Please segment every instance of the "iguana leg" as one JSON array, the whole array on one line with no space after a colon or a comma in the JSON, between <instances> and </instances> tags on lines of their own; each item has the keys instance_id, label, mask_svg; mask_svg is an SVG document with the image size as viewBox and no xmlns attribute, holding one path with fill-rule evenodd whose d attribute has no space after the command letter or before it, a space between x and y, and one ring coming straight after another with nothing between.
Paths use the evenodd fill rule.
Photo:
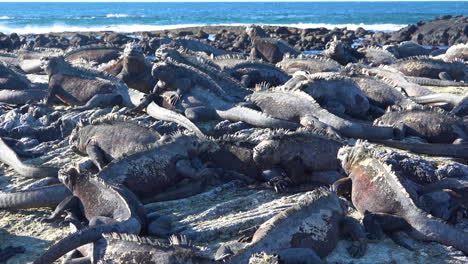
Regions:
<instances>
[{"instance_id":1,"label":"iguana leg","mask_svg":"<svg viewBox=\"0 0 468 264\"><path fill-rule=\"evenodd\" d=\"M349 177L345 177L347 178L343 178L336 181L332 184L332 190L337 193L338 196L344 197L350 200L351 196L352 186L352 179Z\"/></svg>"},{"instance_id":2,"label":"iguana leg","mask_svg":"<svg viewBox=\"0 0 468 264\"><path fill-rule=\"evenodd\" d=\"M320 259L320 258L315 251L309 248L288 248L290 249L286 249L280 250L276 252L279 257L281 263L288 264L294 264L298 263L305 264L320 264L324 262Z\"/></svg>"},{"instance_id":3,"label":"iguana leg","mask_svg":"<svg viewBox=\"0 0 468 264\"><path fill-rule=\"evenodd\" d=\"M440 72L438 75L439 79L444 80L453 81L454 79L446 72Z\"/></svg>"},{"instance_id":4,"label":"iguana leg","mask_svg":"<svg viewBox=\"0 0 468 264\"><path fill-rule=\"evenodd\" d=\"M121 96L117 94L110 93L108 94L97 94L95 95L90 99L88 101L85 105L81 106L74 107L72 110L77 111L83 111L93 109L99 106L106 106L104 107L118 105L122 103L122 98Z\"/></svg>"},{"instance_id":5,"label":"iguana leg","mask_svg":"<svg viewBox=\"0 0 468 264\"><path fill-rule=\"evenodd\" d=\"M148 234L151 235L162 237L167 237L173 234L178 233L184 230L185 228L174 230L172 225L173 219L167 216L163 215L152 221L148 225Z\"/></svg>"},{"instance_id":6,"label":"iguana leg","mask_svg":"<svg viewBox=\"0 0 468 264\"><path fill-rule=\"evenodd\" d=\"M93 144L88 144L86 147L86 152L89 157L95 166L101 171L104 166L108 163L105 158L105 154L100 147Z\"/></svg>"},{"instance_id":7,"label":"iguana leg","mask_svg":"<svg viewBox=\"0 0 468 264\"><path fill-rule=\"evenodd\" d=\"M80 200L76 197L71 195L67 197L66 197L55 209L53 213L49 216L44 218L43 220L50 221L55 219L66 210L74 210L80 207Z\"/></svg>"},{"instance_id":8,"label":"iguana leg","mask_svg":"<svg viewBox=\"0 0 468 264\"><path fill-rule=\"evenodd\" d=\"M45 99L45 104L47 105L51 105L54 98L55 98L57 91L58 87L55 85L51 85L53 86L49 86L48 90L48 94Z\"/></svg>"},{"instance_id":9,"label":"iguana leg","mask_svg":"<svg viewBox=\"0 0 468 264\"><path fill-rule=\"evenodd\" d=\"M359 258L365 255L367 248L367 240L364 229L357 219L345 216L340 224L340 229L342 234L348 234L352 241L352 245L347 249L349 254L354 258Z\"/></svg>"},{"instance_id":10,"label":"iguana leg","mask_svg":"<svg viewBox=\"0 0 468 264\"><path fill-rule=\"evenodd\" d=\"M374 240L379 240L383 238L383 234L387 232L387 234L400 231L408 231L412 230L411 226L401 217L388 214L380 213L366 213L363 220L364 227L369 234L368 237ZM407 243L401 243L397 235L390 235L389 237L397 244L410 250L413 248L408 248ZM392 238L397 238L395 240Z\"/></svg>"},{"instance_id":11,"label":"iguana leg","mask_svg":"<svg viewBox=\"0 0 468 264\"><path fill-rule=\"evenodd\" d=\"M92 264L91 257L87 256L88 257L82 257L71 259L67 259L62 262L62 264Z\"/></svg>"}]
</instances>

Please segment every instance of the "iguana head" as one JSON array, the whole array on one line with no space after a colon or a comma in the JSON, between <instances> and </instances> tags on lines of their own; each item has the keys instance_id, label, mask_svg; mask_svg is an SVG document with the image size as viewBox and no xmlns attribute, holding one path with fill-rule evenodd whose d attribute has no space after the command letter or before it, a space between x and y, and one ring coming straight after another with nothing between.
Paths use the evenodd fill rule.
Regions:
<instances>
[{"instance_id":1,"label":"iguana head","mask_svg":"<svg viewBox=\"0 0 468 264\"><path fill-rule=\"evenodd\" d=\"M127 57L144 57L144 55L143 51L141 47L138 43L132 42L126 44L124 50L124 56Z\"/></svg>"},{"instance_id":2,"label":"iguana head","mask_svg":"<svg viewBox=\"0 0 468 264\"><path fill-rule=\"evenodd\" d=\"M265 167L269 167L278 164L280 161L280 152L279 150L280 146L280 142L277 140L264 140L256 146L254 147L253 152L253 158L256 163Z\"/></svg>"},{"instance_id":3,"label":"iguana head","mask_svg":"<svg viewBox=\"0 0 468 264\"><path fill-rule=\"evenodd\" d=\"M69 144L74 152L78 153L79 154L85 154L86 145L87 143L82 140L83 136L83 131L85 127L86 126L90 123L86 120L80 120L76 126L72 131L69 137Z\"/></svg>"},{"instance_id":4,"label":"iguana head","mask_svg":"<svg viewBox=\"0 0 468 264\"><path fill-rule=\"evenodd\" d=\"M152 75L159 80L164 82L168 82L170 83L173 78L175 78L175 68L173 64L165 61L165 62L154 63L152 70Z\"/></svg>"},{"instance_id":5,"label":"iguana head","mask_svg":"<svg viewBox=\"0 0 468 264\"><path fill-rule=\"evenodd\" d=\"M246 32L248 36L252 39L259 38L264 38L268 37L267 33L259 26L255 25L248 25L250 26L246 27Z\"/></svg>"},{"instance_id":6,"label":"iguana head","mask_svg":"<svg viewBox=\"0 0 468 264\"><path fill-rule=\"evenodd\" d=\"M66 186L69 190L73 192L75 186L81 181L87 178L89 176L87 175L82 175L76 168L72 167L69 168L68 168L64 171L60 173L59 174L59 178L60 182Z\"/></svg>"},{"instance_id":7,"label":"iguana head","mask_svg":"<svg viewBox=\"0 0 468 264\"><path fill-rule=\"evenodd\" d=\"M54 57L45 57L41 58L41 63L44 70L49 76L57 73L63 68L67 65L63 56L58 56Z\"/></svg>"}]
</instances>

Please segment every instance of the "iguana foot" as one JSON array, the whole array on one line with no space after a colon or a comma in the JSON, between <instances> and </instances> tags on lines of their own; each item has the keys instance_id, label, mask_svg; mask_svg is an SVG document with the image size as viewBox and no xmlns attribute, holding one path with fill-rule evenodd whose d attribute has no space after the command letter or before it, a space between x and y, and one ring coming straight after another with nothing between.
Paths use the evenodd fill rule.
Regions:
<instances>
[{"instance_id":1,"label":"iguana foot","mask_svg":"<svg viewBox=\"0 0 468 264\"><path fill-rule=\"evenodd\" d=\"M285 192L289 186L290 187L292 184L291 178L282 176L280 177L276 177L267 182L267 185L272 187L277 193Z\"/></svg>"},{"instance_id":2,"label":"iguana foot","mask_svg":"<svg viewBox=\"0 0 468 264\"><path fill-rule=\"evenodd\" d=\"M347 250L351 257L356 258L360 258L364 256L367 251L367 243L368 242L359 240L357 241L353 241L351 245L347 248Z\"/></svg>"},{"instance_id":3,"label":"iguana foot","mask_svg":"<svg viewBox=\"0 0 468 264\"><path fill-rule=\"evenodd\" d=\"M243 230L242 230L239 231L239 234L243 235L237 240L238 242L249 243L252 241L253 237L253 236L259 227L259 225L256 225Z\"/></svg>"}]
</instances>

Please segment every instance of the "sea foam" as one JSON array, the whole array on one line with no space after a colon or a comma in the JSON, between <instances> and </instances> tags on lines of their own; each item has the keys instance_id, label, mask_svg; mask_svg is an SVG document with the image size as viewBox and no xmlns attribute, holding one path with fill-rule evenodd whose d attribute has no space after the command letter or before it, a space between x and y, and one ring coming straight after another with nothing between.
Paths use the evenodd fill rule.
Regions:
<instances>
[{"instance_id":1,"label":"sea foam","mask_svg":"<svg viewBox=\"0 0 468 264\"><path fill-rule=\"evenodd\" d=\"M0 32L9 34L14 32L20 34L39 34L65 32L87 32L110 31L126 33L145 31L170 30L173 29L206 26L246 26L250 24L239 23L223 24L187 24L165 25L147 25L143 24L115 25L105 25L87 27L83 26L74 26L62 24L55 24L51 26L35 26L13 27L0 23ZM317 28L322 27L332 29L336 27L341 28L347 27L347 29L354 30L360 27L368 30L379 31L395 31L407 25L401 24L377 24L373 25L359 24L324 24L316 23L318 24L299 23L297 24L260 24L260 25L283 26L302 28Z\"/></svg>"}]
</instances>

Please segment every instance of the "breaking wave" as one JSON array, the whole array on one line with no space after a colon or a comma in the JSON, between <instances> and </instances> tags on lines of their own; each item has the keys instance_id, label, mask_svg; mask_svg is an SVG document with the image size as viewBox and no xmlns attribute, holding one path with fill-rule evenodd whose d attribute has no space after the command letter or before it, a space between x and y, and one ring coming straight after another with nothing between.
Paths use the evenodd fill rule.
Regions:
<instances>
[{"instance_id":1,"label":"breaking wave","mask_svg":"<svg viewBox=\"0 0 468 264\"><path fill-rule=\"evenodd\" d=\"M0 24L0 32L9 34L14 32L20 34L40 34L47 33L70 32L92 32L103 31L126 32L153 31L162 30L167 30L181 28L203 26L245 26L250 25L243 23L233 23L229 24L187 24L165 25L150 25L144 24L114 25L82 26L78 26L59 24L55 24L51 26L36 26L14 27L8 26L4 24ZM349 29L354 30L361 27L367 30L380 31L395 31L407 25L399 24L378 24L372 25L360 24L323 24L319 23L315 24L299 23L297 24L265 24L263 25L285 26L301 28L311 28L326 27L324 28L332 29L336 27L341 28L345 27Z\"/></svg>"}]
</instances>

